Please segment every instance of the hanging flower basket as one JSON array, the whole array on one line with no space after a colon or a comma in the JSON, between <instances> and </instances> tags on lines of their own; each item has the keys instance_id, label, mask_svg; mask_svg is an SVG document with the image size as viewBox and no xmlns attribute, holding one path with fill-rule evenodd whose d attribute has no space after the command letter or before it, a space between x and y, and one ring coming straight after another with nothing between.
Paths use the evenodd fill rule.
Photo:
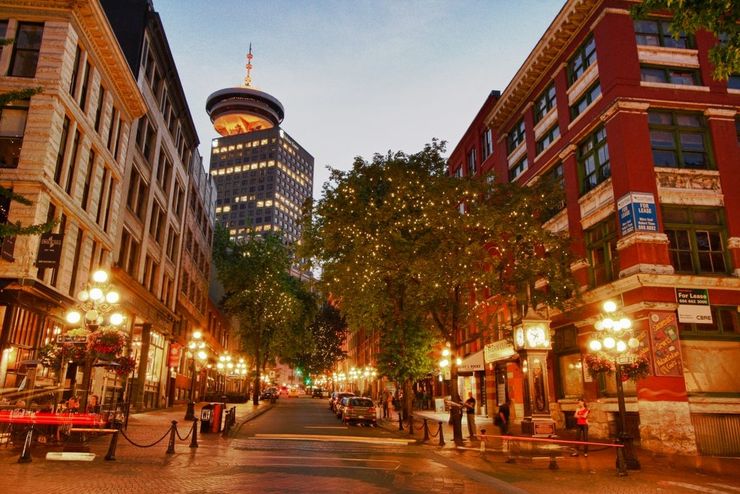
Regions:
<instances>
[{"instance_id":1,"label":"hanging flower basket","mask_svg":"<svg viewBox=\"0 0 740 494\"><path fill-rule=\"evenodd\" d=\"M651 374L650 363L648 358L644 357L637 357L634 363L622 365L621 369L623 380L631 380L635 381L646 378Z\"/></svg>"},{"instance_id":2,"label":"hanging flower basket","mask_svg":"<svg viewBox=\"0 0 740 494\"><path fill-rule=\"evenodd\" d=\"M112 361L119 365L113 369L117 375L121 376L125 376L130 374L134 370L136 365L136 361L134 358L127 356L120 356Z\"/></svg>"},{"instance_id":3,"label":"hanging flower basket","mask_svg":"<svg viewBox=\"0 0 740 494\"><path fill-rule=\"evenodd\" d=\"M610 374L615 371L614 362L610 359L596 355L588 354L585 358L589 374L594 378L595 378L602 373Z\"/></svg>"},{"instance_id":4,"label":"hanging flower basket","mask_svg":"<svg viewBox=\"0 0 740 494\"><path fill-rule=\"evenodd\" d=\"M122 351L126 344L127 339L124 333L115 329L101 329L90 334L88 338L88 349L97 357L103 360L112 360Z\"/></svg>"}]
</instances>

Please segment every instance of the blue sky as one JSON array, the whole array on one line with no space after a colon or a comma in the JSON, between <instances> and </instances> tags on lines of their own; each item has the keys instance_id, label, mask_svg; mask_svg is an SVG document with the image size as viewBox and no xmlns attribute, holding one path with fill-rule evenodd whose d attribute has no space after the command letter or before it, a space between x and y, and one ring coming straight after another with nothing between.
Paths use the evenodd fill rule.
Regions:
<instances>
[{"instance_id":1,"label":"blue sky","mask_svg":"<svg viewBox=\"0 0 740 494\"><path fill-rule=\"evenodd\" d=\"M561 0L418 1L408 0L343 1L153 0L160 14L201 141L200 149L207 167L211 139L217 136L203 107L209 94L222 88L240 85L244 77L245 56L250 42L253 46L253 85L279 99L286 109L282 127L315 157L314 196L319 197L328 175L326 167L348 169L356 156L370 157L377 152L395 151L416 152L434 137L448 141L449 152L456 144L491 90L503 90L563 5Z\"/></svg>"}]
</instances>

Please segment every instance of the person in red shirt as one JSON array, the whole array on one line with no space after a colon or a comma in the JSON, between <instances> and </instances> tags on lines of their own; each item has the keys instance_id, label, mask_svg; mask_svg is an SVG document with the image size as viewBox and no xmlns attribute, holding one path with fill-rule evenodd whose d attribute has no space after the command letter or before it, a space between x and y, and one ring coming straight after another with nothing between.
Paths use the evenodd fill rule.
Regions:
<instances>
[{"instance_id":1,"label":"person in red shirt","mask_svg":"<svg viewBox=\"0 0 740 494\"><path fill-rule=\"evenodd\" d=\"M588 416L590 411L585 401L579 399L578 406L575 412L575 416L577 423L577 440L579 441L588 442ZM588 444L584 444L584 456L588 457ZM573 456L578 456L578 448L570 455Z\"/></svg>"}]
</instances>

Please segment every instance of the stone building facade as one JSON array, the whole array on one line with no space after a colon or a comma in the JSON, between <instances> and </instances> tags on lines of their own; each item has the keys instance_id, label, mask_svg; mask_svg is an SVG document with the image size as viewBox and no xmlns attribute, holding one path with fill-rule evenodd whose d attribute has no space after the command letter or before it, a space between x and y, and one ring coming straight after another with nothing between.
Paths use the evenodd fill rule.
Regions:
<instances>
[{"instance_id":1,"label":"stone building facade","mask_svg":"<svg viewBox=\"0 0 740 494\"><path fill-rule=\"evenodd\" d=\"M15 40L0 51L0 91L39 87L43 90L26 101L15 101L0 110L1 146L0 184L31 200L30 206L8 201L2 205L4 221L38 224L53 218L58 221L48 242L60 245L58 261L44 263L39 256L41 238L36 235L3 240L3 256L0 262L0 310L4 319L0 336L0 388L19 386L28 372L21 363L35 359L38 348L48 343L64 330L64 312L75 305L75 297L93 270L110 265L115 257L117 238L121 225L120 210L124 201L122 184L126 176L126 163L131 125L145 110L144 102L98 1L39 0L32 2L0 1L0 36ZM43 384L48 378L46 369L36 375L37 383Z\"/></svg>"}]
</instances>

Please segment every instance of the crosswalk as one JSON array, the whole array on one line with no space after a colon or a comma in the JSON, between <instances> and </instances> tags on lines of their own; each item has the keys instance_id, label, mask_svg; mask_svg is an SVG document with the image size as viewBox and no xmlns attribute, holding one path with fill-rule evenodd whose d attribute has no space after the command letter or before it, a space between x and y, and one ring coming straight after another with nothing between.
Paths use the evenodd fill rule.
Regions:
<instances>
[{"instance_id":1,"label":"crosswalk","mask_svg":"<svg viewBox=\"0 0 740 494\"><path fill-rule=\"evenodd\" d=\"M705 484L697 484L685 482L673 481L660 481L659 486L672 489L671 492L695 492L707 494L725 494L740 493L740 487L721 483L709 482Z\"/></svg>"}]
</instances>

